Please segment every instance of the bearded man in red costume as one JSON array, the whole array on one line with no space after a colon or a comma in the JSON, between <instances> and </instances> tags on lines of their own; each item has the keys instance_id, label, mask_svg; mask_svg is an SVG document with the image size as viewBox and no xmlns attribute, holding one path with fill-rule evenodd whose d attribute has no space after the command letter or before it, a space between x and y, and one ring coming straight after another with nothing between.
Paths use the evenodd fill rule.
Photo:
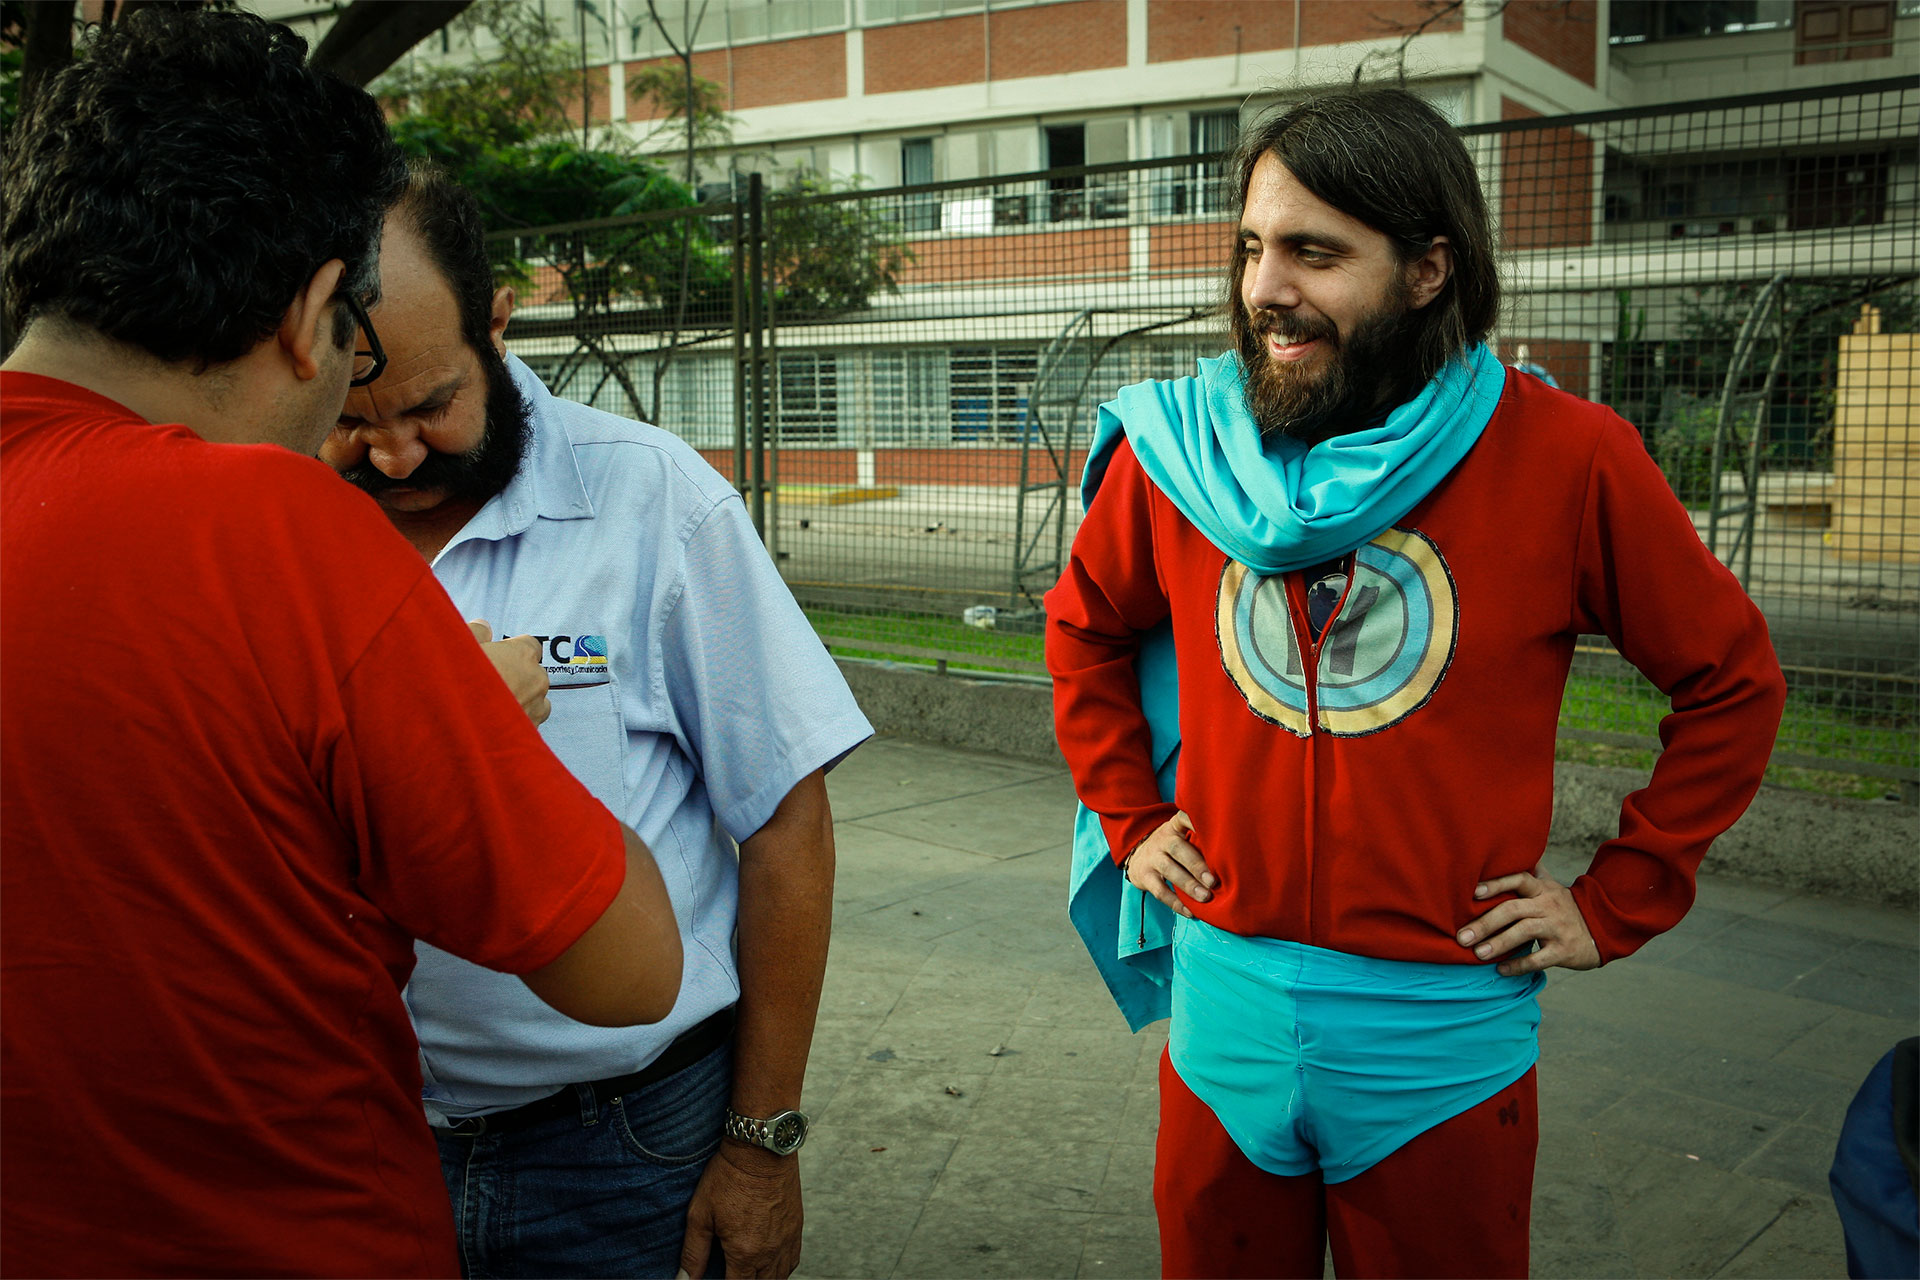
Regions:
<instances>
[{"instance_id":1,"label":"bearded man in red costume","mask_svg":"<svg viewBox=\"0 0 1920 1280\"><path fill-rule=\"evenodd\" d=\"M1340 1275L1525 1276L1537 1119L1538 991L1549 967L1588 969L1626 956L1684 916L1707 845L1742 813L1762 778L1785 693L1763 618L1705 547L1632 427L1610 412L1501 365L1486 345L1500 302L1488 217L1475 168L1452 128L1410 93L1374 89L1327 94L1282 112L1251 132L1236 161L1241 213L1229 297L1236 348L1187 378L1128 386L1102 409L1083 491L1089 505L1066 571L1046 600L1058 737L1082 802L1071 913L1132 1025L1171 1015L1154 1186L1167 1276L1319 1276L1329 1243ZM1624 802L1619 831L1569 886L1539 868L1550 824L1557 715L1577 636L1602 633L1673 701L1652 781Z\"/></svg>"}]
</instances>

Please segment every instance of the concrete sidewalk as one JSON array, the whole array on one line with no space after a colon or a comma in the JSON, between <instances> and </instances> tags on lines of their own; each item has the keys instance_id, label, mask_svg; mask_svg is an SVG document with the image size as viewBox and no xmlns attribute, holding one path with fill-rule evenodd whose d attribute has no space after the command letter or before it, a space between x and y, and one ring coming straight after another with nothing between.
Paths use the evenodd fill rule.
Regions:
<instances>
[{"instance_id":1,"label":"concrete sidewalk","mask_svg":"<svg viewBox=\"0 0 1920 1280\"><path fill-rule=\"evenodd\" d=\"M1159 1256L1150 1195L1158 1065L1166 1024L1130 1036L1064 915L1072 792L1061 768L879 738L830 774L839 856L834 943L804 1098L816 1124L801 1161L808 1205L802 1276L1156 1276ZM1920 929L1912 912L1704 876L1697 906L1679 928L1624 962L1589 974L1556 971L1543 998L1542 1129L1534 1207L1533 1273L1540 1276L1844 1276L1844 1252L1825 1177L1845 1107L1874 1061L1920 1022ZM1550 850L1549 867L1570 878L1588 851Z\"/></svg>"}]
</instances>

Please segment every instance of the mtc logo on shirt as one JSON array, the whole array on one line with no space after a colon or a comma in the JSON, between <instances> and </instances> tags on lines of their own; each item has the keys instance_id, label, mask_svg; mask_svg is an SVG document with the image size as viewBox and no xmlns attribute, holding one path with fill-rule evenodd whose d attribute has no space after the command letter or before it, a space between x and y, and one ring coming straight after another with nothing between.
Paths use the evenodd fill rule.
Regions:
<instances>
[{"instance_id":1,"label":"mtc logo on shirt","mask_svg":"<svg viewBox=\"0 0 1920 1280\"><path fill-rule=\"evenodd\" d=\"M541 646L543 666L547 671L551 680L565 680L568 684L597 683L610 678L607 640L603 634L534 634L533 638Z\"/></svg>"}]
</instances>

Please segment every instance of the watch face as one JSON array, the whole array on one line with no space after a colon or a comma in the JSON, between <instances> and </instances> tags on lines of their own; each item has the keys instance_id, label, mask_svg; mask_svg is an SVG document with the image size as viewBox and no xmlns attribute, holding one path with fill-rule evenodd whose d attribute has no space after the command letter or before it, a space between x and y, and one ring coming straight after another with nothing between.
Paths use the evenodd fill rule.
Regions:
<instances>
[{"instance_id":1,"label":"watch face","mask_svg":"<svg viewBox=\"0 0 1920 1280\"><path fill-rule=\"evenodd\" d=\"M806 1117L798 1112L789 1111L775 1118L770 1127L768 1146L779 1154L785 1154L797 1149L805 1139L808 1127Z\"/></svg>"}]
</instances>

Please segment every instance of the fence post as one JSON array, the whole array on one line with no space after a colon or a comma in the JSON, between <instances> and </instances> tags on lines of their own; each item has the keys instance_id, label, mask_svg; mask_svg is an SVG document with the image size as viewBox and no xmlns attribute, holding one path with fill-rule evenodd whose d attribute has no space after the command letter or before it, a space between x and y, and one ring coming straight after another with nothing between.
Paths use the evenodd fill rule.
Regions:
<instances>
[{"instance_id":1,"label":"fence post","mask_svg":"<svg viewBox=\"0 0 1920 1280\"><path fill-rule=\"evenodd\" d=\"M743 211L737 187L734 193L731 231L733 386L733 463L731 476L735 489L744 498L748 496L747 459L747 373L746 366L745 229Z\"/></svg>"},{"instance_id":2,"label":"fence post","mask_svg":"<svg viewBox=\"0 0 1920 1280\"><path fill-rule=\"evenodd\" d=\"M751 473L752 479L751 513L754 526L764 541L766 537L765 488L766 403L763 342L764 306L763 284L764 194L762 175L756 172L749 175L748 192L748 321L750 333L750 404L752 443Z\"/></svg>"}]
</instances>

